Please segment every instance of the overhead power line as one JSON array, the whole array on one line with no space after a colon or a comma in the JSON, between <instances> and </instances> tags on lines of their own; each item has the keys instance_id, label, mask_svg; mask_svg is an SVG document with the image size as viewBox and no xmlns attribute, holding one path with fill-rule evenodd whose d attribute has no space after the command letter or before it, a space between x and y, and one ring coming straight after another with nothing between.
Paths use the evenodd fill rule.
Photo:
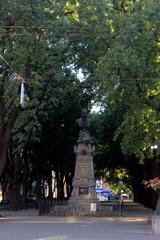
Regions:
<instances>
[{"instance_id":1,"label":"overhead power line","mask_svg":"<svg viewBox=\"0 0 160 240\"><path fill-rule=\"evenodd\" d=\"M25 81L23 77L22 77L18 74L16 72L6 59L0 54L0 56L1 58L12 71L15 75L17 80L20 80Z\"/></svg>"},{"instance_id":2,"label":"overhead power line","mask_svg":"<svg viewBox=\"0 0 160 240\"><path fill-rule=\"evenodd\" d=\"M18 36L27 36L32 34L30 33L18 33L14 32L10 32L8 33L0 33L0 36L13 36L11 37Z\"/></svg>"},{"instance_id":3,"label":"overhead power line","mask_svg":"<svg viewBox=\"0 0 160 240\"><path fill-rule=\"evenodd\" d=\"M23 29L21 28L31 29L29 28L34 29L44 29L41 27L34 26L20 25L0 25L0 28L11 28L15 29L18 28Z\"/></svg>"},{"instance_id":4,"label":"overhead power line","mask_svg":"<svg viewBox=\"0 0 160 240\"><path fill-rule=\"evenodd\" d=\"M42 35L40 36L45 35L46 32L43 31L48 31L49 34L54 34L55 36L59 36L67 34L67 35L78 36L83 34L80 31L80 30L84 32L85 35L90 35L88 31L91 30L95 29L96 25L99 26L99 24L93 24L95 25L78 26L66 27L64 31L64 29L62 29L63 25L62 26L58 26L56 30L55 31L55 27L51 28L39 26L25 25L0 25L0 29L9 29L12 31L10 32L0 32L0 36L6 36L10 35L15 36L21 36L30 35L33 33L24 33L16 32L16 30L27 30L31 29L36 31L34 32ZM105 32L106 31L105 29L101 29L101 32ZM14 31L15 29L15 32L11 32Z\"/></svg>"}]
</instances>

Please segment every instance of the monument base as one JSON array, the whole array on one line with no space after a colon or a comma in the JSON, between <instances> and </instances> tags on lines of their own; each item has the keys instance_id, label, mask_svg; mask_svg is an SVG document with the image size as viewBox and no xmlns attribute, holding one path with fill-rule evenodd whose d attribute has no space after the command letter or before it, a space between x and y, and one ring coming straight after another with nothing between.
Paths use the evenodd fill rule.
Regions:
<instances>
[{"instance_id":1,"label":"monument base","mask_svg":"<svg viewBox=\"0 0 160 240\"><path fill-rule=\"evenodd\" d=\"M87 216L92 215L96 213L99 206L99 202L97 197L92 197L84 196L86 197L82 196L84 197L71 197L68 202L68 205L69 209L76 209L77 213L78 212L80 213L77 215L81 215L85 216L85 215Z\"/></svg>"},{"instance_id":2,"label":"monument base","mask_svg":"<svg viewBox=\"0 0 160 240\"><path fill-rule=\"evenodd\" d=\"M109 216L107 217L112 217L116 216L117 217L122 215L123 214L122 209L120 203L111 202L103 204L101 204L96 202L95 203L93 198L92 200L90 199L86 200L86 204L85 204L80 200L82 199L78 199L74 200L70 200L72 201L68 202L68 205L53 205L49 215L54 216L71 216L78 217L85 216L104 217Z\"/></svg>"}]
</instances>

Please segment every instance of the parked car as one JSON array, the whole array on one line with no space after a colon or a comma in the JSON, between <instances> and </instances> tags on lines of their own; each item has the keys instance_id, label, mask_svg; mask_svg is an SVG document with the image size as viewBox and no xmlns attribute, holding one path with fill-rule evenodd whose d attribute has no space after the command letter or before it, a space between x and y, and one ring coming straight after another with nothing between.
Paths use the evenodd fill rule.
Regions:
<instances>
[{"instance_id":1,"label":"parked car","mask_svg":"<svg viewBox=\"0 0 160 240\"><path fill-rule=\"evenodd\" d=\"M36 195L33 193L31 193L27 195L27 202L34 202L36 199Z\"/></svg>"},{"instance_id":2,"label":"parked car","mask_svg":"<svg viewBox=\"0 0 160 240\"><path fill-rule=\"evenodd\" d=\"M111 194L112 196L112 191L110 190L103 190L97 194L97 196L100 202L105 201L106 201L110 200Z\"/></svg>"},{"instance_id":3,"label":"parked car","mask_svg":"<svg viewBox=\"0 0 160 240\"><path fill-rule=\"evenodd\" d=\"M124 199L122 200L129 199L129 195L125 193L121 194L121 198Z\"/></svg>"}]
</instances>

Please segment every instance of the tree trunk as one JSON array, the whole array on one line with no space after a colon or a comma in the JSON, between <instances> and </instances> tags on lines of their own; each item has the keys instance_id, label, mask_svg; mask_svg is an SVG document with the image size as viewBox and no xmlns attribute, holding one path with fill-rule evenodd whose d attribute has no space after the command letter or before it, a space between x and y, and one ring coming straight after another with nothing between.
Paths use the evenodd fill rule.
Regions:
<instances>
[{"instance_id":1,"label":"tree trunk","mask_svg":"<svg viewBox=\"0 0 160 240\"><path fill-rule=\"evenodd\" d=\"M18 210L20 207L20 190L21 174L21 168L22 164L21 153L18 153L14 156L14 160L15 164L13 166L15 167L12 169L13 173L13 177L11 174L10 179L10 188L11 186L10 191L11 191L10 194L11 199L10 200L10 208L16 210Z\"/></svg>"},{"instance_id":2,"label":"tree trunk","mask_svg":"<svg viewBox=\"0 0 160 240\"><path fill-rule=\"evenodd\" d=\"M23 155L24 160L23 173L23 187L22 202L22 206L23 208L27 208L27 200L28 184L27 182L28 178L28 160L26 154Z\"/></svg>"},{"instance_id":3,"label":"tree trunk","mask_svg":"<svg viewBox=\"0 0 160 240\"><path fill-rule=\"evenodd\" d=\"M65 199L64 198L64 176L63 169L61 172L61 169L58 175L59 177L57 181L57 198L61 200Z\"/></svg>"},{"instance_id":4,"label":"tree trunk","mask_svg":"<svg viewBox=\"0 0 160 240\"><path fill-rule=\"evenodd\" d=\"M160 216L160 190L158 190L158 195L157 193L158 197L156 207L156 215Z\"/></svg>"},{"instance_id":5,"label":"tree trunk","mask_svg":"<svg viewBox=\"0 0 160 240\"><path fill-rule=\"evenodd\" d=\"M52 184L52 174L51 169L49 173L48 175L49 175L48 179L49 191L49 199L52 200L53 198Z\"/></svg>"},{"instance_id":6,"label":"tree trunk","mask_svg":"<svg viewBox=\"0 0 160 240\"><path fill-rule=\"evenodd\" d=\"M15 210L16 211L20 209L20 203L19 205L20 201L20 185L18 184L16 185L15 185L10 189L11 191L10 193L9 206L11 210Z\"/></svg>"},{"instance_id":7,"label":"tree trunk","mask_svg":"<svg viewBox=\"0 0 160 240\"><path fill-rule=\"evenodd\" d=\"M37 174L36 179L36 206L35 204L36 210L39 206L39 202L42 197L41 188L41 174L40 172L38 176L38 172Z\"/></svg>"},{"instance_id":8,"label":"tree trunk","mask_svg":"<svg viewBox=\"0 0 160 240\"><path fill-rule=\"evenodd\" d=\"M14 107L13 111L12 111L7 124L6 125L3 131L0 135L0 176L1 176L7 165L7 153L10 139L14 125L15 122L20 111L21 107L19 106L15 107Z\"/></svg>"}]
</instances>

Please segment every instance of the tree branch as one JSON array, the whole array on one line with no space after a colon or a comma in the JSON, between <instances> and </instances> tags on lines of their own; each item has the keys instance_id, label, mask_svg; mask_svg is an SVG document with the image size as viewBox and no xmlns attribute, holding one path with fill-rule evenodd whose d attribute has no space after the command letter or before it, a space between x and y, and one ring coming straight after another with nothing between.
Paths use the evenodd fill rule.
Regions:
<instances>
[{"instance_id":1,"label":"tree branch","mask_svg":"<svg viewBox=\"0 0 160 240\"><path fill-rule=\"evenodd\" d=\"M156 112L157 110L158 115L160 112L160 107L155 106L152 100L155 98L153 96L152 98L146 95L146 94L141 87L140 84L139 85L137 81L136 85L139 91L140 95L141 98L146 105L153 108Z\"/></svg>"},{"instance_id":2,"label":"tree branch","mask_svg":"<svg viewBox=\"0 0 160 240\"><path fill-rule=\"evenodd\" d=\"M27 118L25 122L16 129L14 129L16 130L12 132L12 135L15 135L25 128L26 125L27 127L28 123L29 123L34 119L34 115L36 114L31 115L28 119Z\"/></svg>"}]
</instances>

